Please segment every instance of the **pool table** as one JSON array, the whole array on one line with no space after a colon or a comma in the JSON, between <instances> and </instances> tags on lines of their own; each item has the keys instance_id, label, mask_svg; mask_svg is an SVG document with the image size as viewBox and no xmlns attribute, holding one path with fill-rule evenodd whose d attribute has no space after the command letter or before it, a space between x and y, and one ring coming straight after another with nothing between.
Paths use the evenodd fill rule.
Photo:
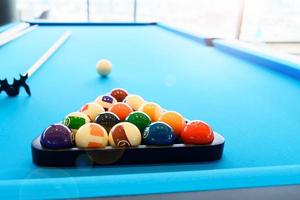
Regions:
<instances>
[{"instance_id":1,"label":"pool table","mask_svg":"<svg viewBox=\"0 0 300 200\"><path fill-rule=\"evenodd\" d=\"M118 197L136 195L170 195L174 193L204 196L211 192L223 198L231 194L254 195L254 191L268 191L273 187L275 192L283 191L287 195L299 196L300 169L300 64L246 46L239 42L207 38L190 34L159 23L31 23L39 25L37 29L5 45L0 48L0 79L6 77L10 80L27 70L52 44L64 31L72 31L72 37L27 81L31 88L32 96L27 96L23 90L18 97L7 97L4 93L0 94L0 199L67 198ZM105 93L116 87L126 88L130 93L139 94L147 100L156 102L166 109L178 111L187 118L204 120L226 138L223 156L220 160L211 162L101 166L78 165L77 167L40 167L33 164L30 149L32 140L37 136L50 124L60 121L67 113L77 110L85 103L93 100L100 94ZM95 64L100 58L108 58L113 64L113 70L109 77L103 79L96 73Z\"/></svg>"}]
</instances>

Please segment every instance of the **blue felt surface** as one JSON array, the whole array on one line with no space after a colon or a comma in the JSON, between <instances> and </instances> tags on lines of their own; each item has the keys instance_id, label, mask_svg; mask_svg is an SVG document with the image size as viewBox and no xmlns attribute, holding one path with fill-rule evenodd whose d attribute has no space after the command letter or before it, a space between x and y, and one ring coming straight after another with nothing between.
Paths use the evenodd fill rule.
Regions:
<instances>
[{"instance_id":1,"label":"blue felt surface","mask_svg":"<svg viewBox=\"0 0 300 200\"><path fill-rule=\"evenodd\" d=\"M10 98L0 94L0 155L1 159L0 172L0 196L7 197L37 198L42 196L47 198L106 196L219 189L291 184L300 184L300 133L300 81L281 74L214 48L206 46L155 26L41 26L36 30L0 48L0 77L13 77L33 64L65 30L72 30L72 36L68 41L29 81L33 95L28 98L24 92L16 98ZM33 165L31 159L30 143L48 125L62 119L64 115L79 108L85 103L93 100L99 95L116 87L122 87L133 93L141 94L146 100L158 102L164 108L180 112L188 119L202 119L211 124L215 131L220 132L226 139L224 155L220 161L205 163L169 164L159 165L119 166L63 168L41 168ZM99 78L95 70L95 63L102 58L109 58L113 64L112 74L107 79Z\"/></svg>"}]
</instances>

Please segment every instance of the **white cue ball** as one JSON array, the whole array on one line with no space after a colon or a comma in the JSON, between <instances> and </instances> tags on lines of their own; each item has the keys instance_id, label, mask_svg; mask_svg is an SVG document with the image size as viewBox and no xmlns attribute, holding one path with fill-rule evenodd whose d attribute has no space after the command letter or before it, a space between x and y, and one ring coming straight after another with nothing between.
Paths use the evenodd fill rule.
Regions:
<instances>
[{"instance_id":1,"label":"white cue ball","mask_svg":"<svg viewBox=\"0 0 300 200\"><path fill-rule=\"evenodd\" d=\"M102 76L107 76L111 71L112 65L110 61L106 59L101 59L103 60L98 61L96 65L97 72Z\"/></svg>"}]
</instances>

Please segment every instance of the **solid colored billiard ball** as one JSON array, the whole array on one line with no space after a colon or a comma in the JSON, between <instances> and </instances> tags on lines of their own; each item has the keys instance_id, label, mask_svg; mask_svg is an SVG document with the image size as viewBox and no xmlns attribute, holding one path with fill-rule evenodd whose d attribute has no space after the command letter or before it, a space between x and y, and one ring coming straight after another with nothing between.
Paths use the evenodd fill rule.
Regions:
<instances>
[{"instance_id":1,"label":"solid colored billiard ball","mask_svg":"<svg viewBox=\"0 0 300 200\"><path fill-rule=\"evenodd\" d=\"M109 132L113 126L119 123L120 121L119 117L115 114L111 112L104 112L100 114L96 117L95 122L96 123L104 127L108 133L109 133Z\"/></svg>"},{"instance_id":2,"label":"solid colored billiard ball","mask_svg":"<svg viewBox=\"0 0 300 200\"><path fill-rule=\"evenodd\" d=\"M63 123L65 125L71 129L73 133L76 133L79 128L86 123L90 122L90 118L85 114L81 112L73 112L69 114L64 118Z\"/></svg>"},{"instance_id":3,"label":"solid colored billiard ball","mask_svg":"<svg viewBox=\"0 0 300 200\"><path fill-rule=\"evenodd\" d=\"M147 127L143 133L143 143L147 145L172 145L175 141L176 136L171 126L170 126L164 122L153 122Z\"/></svg>"},{"instance_id":4,"label":"solid colored billiard ball","mask_svg":"<svg viewBox=\"0 0 300 200\"><path fill-rule=\"evenodd\" d=\"M92 120L90 121L94 121L97 115L98 116L100 113L105 112L104 108L100 105L94 102L93 102L85 104L81 107L80 112L84 113L85 114Z\"/></svg>"},{"instance_id":5,"label":"solid colored billiard ball","mask_svg":"<svg viewBox=\"0 0 300 200\"><path fill-rule=\"evenodd\" d=\"M181 131L182 131L186 124L185 120L182 115L177 112L171 111L167 111L163 113L162 113L158 120L166 123L172 127L176 135L180 135Z\"/></svg>"},{"instance_id":6,"label":"solid colored billiard ball","mask_svg":"<svg viewBox=\"0 0 300 200\"><path fill-rule=\"evenodd\" d=\"M140 131L142 133L144 132L145 128L151 124L151 120L150 117L146 114L140 111L135 111L128 115L128 116L125 121L128 122L129 122L135 125Z\"/></svg>"},{"instance_id":7,"label":"solid colored billiard ball","mask_svg":"<svg viewBox=\"0 0 300 200\"><path fill-rule=\"evenodd\" d=\"M44 130L41 135L40 140L41 145L46 148L53 149L69 148L73 146L72 133L70 129L66 126L62 124L53 124L55 125L51 125Z\"/></svg>"},{"instance_id":8,"label":"solid colored billiard ball","mask_svg":"<svg viewBox=\"0 0 300 200\"><path fill-rule=\"evenodd\" d=\"M124 99L124 103L127 103L132 109L136 111L137 110L138 110L140 106L144 103L144 99L141 96L137 95L129 95Z\"/></svg>"},{"instance_id":9,"label":"solid colored billiard ball","mask_svg":"<svg viewBox=\"0 0 300 200\"><path fill-rule=\"evenodd\" d=\"M99 148L106 147L108 143L108 136L107 132L103 127L98 124L94 123L87 123L85 124L79 128L75 136L75 142L77 147L86 148Z\"/></svg>"},{"instance_id":10,"label":"solid colored billiard ball","mask_svg":"<svg viewBox=\"0 0 300 200\"><path fill-rule=\"evenodd\" d=\"M111 72L112 66L111 62L110 61L106 59L101 59L103 60L99 60L96 65L96 67L98 74L102 76L106 76Z\"/></svg>"},{"instance_id":11,"label":"solid colored billiard ball","mask_svg":"<svg viewBox=\"0 0 300 200\"><path fill-rule=\"evenodd\" d=\"M137 146L141 144L141 140L142 140L140 131L139 130L136 126L128 122L121 122L113 127L111 130L109 134L109 144L114 147L126 147Z\"/></svg>"},{"instance_id":12,"label":"solid colored billiard ball","mask_svg":"<svg viewBox=\"0 0 300 200\"><path fill-rule=\"evenodd\" d=\"M127 104L125 103L119 102L113 105L113 106L109 108L109 111L114 113L118 116L121 121L124 121L128 115L132 112L133 112L132 108Z\"/></svg>"},{"instance_id":13,"label":"solid colored billiard ball","mask_svg":"<svg viewBox=\"0 0 300 200\"><path fill-rule=\"evenodd\" d=\"M110 93L110 95L114 97L118 102L122 102L128 95L128 92L124 89L120 88L117 88L113 89Z\"/></svg>"},{"instance_id":14,"label":"solid colored billiard ball","mask_svg":"<svg viewBox=\"0 0 300 200\"><path fill-rule=\"evenodd\" d=\"M214 134L212 129L208 124L204 122L199 120L194 120L196 121L191 121L187 123L180 135L183 142L187 144L209 144L213 142L214 138Z\"/></svg>"},{"instance_id":15,"label":"solid colored billiard ball","mask_svg":"<svg viewBox=\"0 0 300 200\"><path fill-rule=\"evenodd\" d=\"M98 97L97 98L95 101L97 103L102 106L105 110L108 110L111 106L117 102L117 100L113 97L109 95L102 95Z\"/></svg>"},{"instance_id":16,"label":"solid colored billiard ball","mask_svg":"<svg viewBox=\"0 0 300 200\"><path fill-rule=\"evenodd\" d=\"M157 104L152 102L147 102L149 103L144 103L139 109L139 111L141 111L145 113L150 117L152 122L154 122L158 120L162 113L163 112L161 107Z\"/></svg>"}]
</instances>

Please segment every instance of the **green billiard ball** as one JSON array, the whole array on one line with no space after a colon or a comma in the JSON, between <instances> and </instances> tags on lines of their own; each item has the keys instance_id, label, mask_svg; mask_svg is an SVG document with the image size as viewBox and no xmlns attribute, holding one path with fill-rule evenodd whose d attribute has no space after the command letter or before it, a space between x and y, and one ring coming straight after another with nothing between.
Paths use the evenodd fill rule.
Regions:
<instances>
[{"instance_id":1,"label":"green billiard ball","mask_svg":"<svg viewBox=\"0 0 300 200\"><path fill-rule=\"evenodd\" d=\"M140 111L137 111L130 113L126 119L126 120L124 121L129 122L135 125L135 127L136 125L142 134L147 126L148 127L151 123L151 120L149 116L145 113Z\"/></svg>"}]
</instances>

